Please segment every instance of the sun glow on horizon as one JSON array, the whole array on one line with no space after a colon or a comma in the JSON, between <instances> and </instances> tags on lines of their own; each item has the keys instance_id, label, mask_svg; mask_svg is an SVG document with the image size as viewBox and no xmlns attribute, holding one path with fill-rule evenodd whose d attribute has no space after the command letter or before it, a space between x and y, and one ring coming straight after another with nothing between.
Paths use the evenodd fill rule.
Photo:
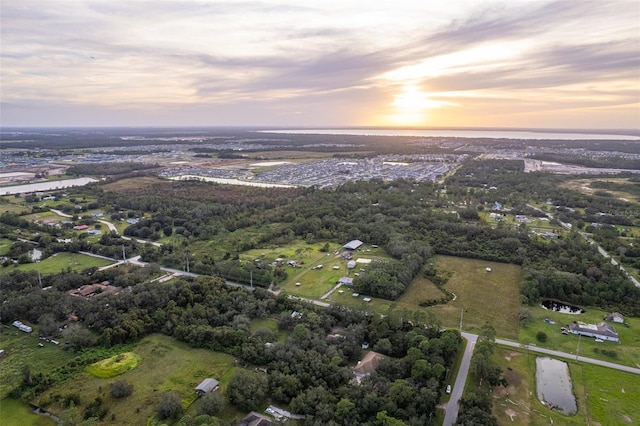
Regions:
<instances>
[{"instance_id":1,"label":"sun glow on horizon","mask_svg":"<svg viewBox=\"0 0 640 426\"><path fill-rule=\"evenodd\" d=\"M401 125L425 125L429 120L429 111L444 106L453 104L449 102L430 99L429 95L414 85L410 84L404 86L402 91L394 96L390 105L391 109L390 113L383 120L386 124Z\"/></svg>"}]
</instances>

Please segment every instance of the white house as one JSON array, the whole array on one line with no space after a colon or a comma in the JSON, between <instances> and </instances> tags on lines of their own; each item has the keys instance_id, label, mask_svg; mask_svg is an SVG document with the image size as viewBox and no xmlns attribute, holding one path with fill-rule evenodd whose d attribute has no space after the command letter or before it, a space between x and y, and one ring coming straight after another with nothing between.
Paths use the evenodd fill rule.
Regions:
<instances>
[{"instance_id":1,"label":"white house","mask_svg":"<svg viewBox=\"0 0 640 426\"><path fill-rule=\"evenodd\" d=\"M614 342L619 342L619 336L612 325L603 322L596 324L586 324L576 323L570 324L569 329L572 334L581 335Z\"/></svg>"}]
</instances>

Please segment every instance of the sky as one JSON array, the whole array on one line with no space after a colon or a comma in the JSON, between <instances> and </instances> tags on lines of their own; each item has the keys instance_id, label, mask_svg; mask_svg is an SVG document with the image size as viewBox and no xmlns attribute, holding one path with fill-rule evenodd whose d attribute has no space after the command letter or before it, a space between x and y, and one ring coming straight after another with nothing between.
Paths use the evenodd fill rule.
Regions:
<instances>
[{"instance_id":1,"label":"sky","mask_svg":"<svg viewBox=\"0 0 640 426\"><path fill-rule=\"evenodd\" d=\"M0 0L0 126L272 126L297 127L366 126L547 128L564 129L640 129L640 2L633 0L510 0L506 1L460 0L408 0L388 1L366 0L173 1L143 0Z\"/></svg>"}]
</instances>

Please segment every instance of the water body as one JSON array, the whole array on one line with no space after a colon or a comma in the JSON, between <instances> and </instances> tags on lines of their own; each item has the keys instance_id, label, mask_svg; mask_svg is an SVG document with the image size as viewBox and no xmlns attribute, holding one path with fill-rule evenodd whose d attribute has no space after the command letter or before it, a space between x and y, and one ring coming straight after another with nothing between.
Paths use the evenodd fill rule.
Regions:
<instances>
[{"instance_id":1,"label":"water body","mask_svg":"<svg viewBox=\"0 0 640 426\"><path fill-rule=\"evenodd\" d=\"M633 140L640 141L640 136L617 134L546 132L523 131L511 130L441 130L407 129L293 129L289 130L267 130L261 131L267 133L297 134L353 135L376 136L443 137L472 138L524 139L555 140Z\"/></svg>"},{"instance_id":2,"label":"water body","mask_svg":"<svg viewBox=\"0 0 640 426\"><path fill-rule=\"evenodd\" d=\"M569 314L581 314L585 312L584 310L576 306L552 300L545 300L541 303L541 307L545 309L550 310L557 312Z\"/></svg>"},{"instance_id":3,"label":"water body","mask_svg":"<svg viewBox=\"0 0 640 426\"><path fill-rule=\"evenodd\" d=\"M78 178L65 180L49 181L30 184L16 185L14 186L0 187L0 194L4 195L23 194L21 193L41 192L48 191L70 187L77 186L83 186L93 182L97 182L96 179L83 177L85 178Z\"/></svg>"},{"instance_id":4,"label":"water body","mask_svg":"<svg viewBox=\"0 0 640 426\"><path fill-rule=\"evenodd\" d=\"M566 362L546 357L538 357L536 360L536 386L538 399L545 405L566 415L571 415L577 413L577 406L575 397L572 391L572 384L569 372L568 364Z\"/></svg>"}]
</instances>

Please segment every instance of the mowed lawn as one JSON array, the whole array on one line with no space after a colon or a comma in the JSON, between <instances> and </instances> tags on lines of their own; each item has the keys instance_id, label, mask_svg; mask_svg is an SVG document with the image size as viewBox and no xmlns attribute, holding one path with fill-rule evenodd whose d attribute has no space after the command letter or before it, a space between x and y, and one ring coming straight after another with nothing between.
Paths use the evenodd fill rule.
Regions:
<instances>
[{"instance_id":1,"label":"mowed lawn","mask_svg":"<svg viewBox=\"0 0 640 426\"><path fill-rule=\"evenodd\" d=\"M133 352L140 357L136 368L116 377L108 379L96 378L87 372L72 380L51 389L38 398L38 403L48 400L52 394L65 395L72 392L81 395L81 410L97 397L101 397L109 410L106 420L116 415L111 424L128 425L146 424L148 419L155 414L155 407L165 392L175 392L179 394L186 409L197 399L194 389L205 378L215 378L221 381L220 392L224 392L227 383L235 364L232 356L203 349L194 349L183 343L162 335L152 335L144 338L133 348ZM122 379L134 385L134 390L131 396L117 400L110 397L109 384ZM47 410L58 413L62 410L55 404L51 404Z\"/></svg>"},{"instance_id":2,"label":"mowed lawn","mask_svg":"<svg viewBox=\"0 0 640 426\"><path fill-rule=\"evenodd\" d=\"M565 326L575 321L579 321L591 324L601 323L608 311L588 307L584 313L576 315L550 311L538 306L528 307L533 316L533 321L525 328L520 328L519 342L528 344L532 343L542 347L569 353L576 353L578 342L578 335L565 335L561 333L560 327ZM636 367L640 366L640 318L624 317L629 326L611 322L620 338L620 343L610 342L597 342L592 338L581 337L579 355ZM544 343L537 341L536 336L539 332L545 333L548 339ZM607 353L615 352L615 357L601 353L603 349Z\"/></svg>"},{"instance_id":3,"label":"mowed lawn","mask_svg":"<svg viewBox=\"0 0 640 426\"><path fill-rule=\"evenodd\" d=\"M0 268L0 274L4 273L8 273L14 270L29 271L38 271L42 274L58 273L69 268L72 270L81 270L93 267L100 267L108 265L114 262L103 259L85 255L78 253L70 253L65 252L58 253L48 258L38 262Z\"/></svg>"},{"instance_id":4,"label":"mowed lawn","mask_svg":"<svg viewBox=\"0 0 640 426\"><path fill-rule=\"evenodd\" d=\"M462 315L463 331L475 331L487 323L495 328L499 336L517 339L519 327L518 316L520 305L519 283L521 272L520 266L516 265L479 260L447 256L436 256L436 268L440 271L447 271L453 274L444 287L455 294L456 298L445 305L432 306L426 309L432 312L448 327L459 327ZM407 302L419 306L420 301L427 299L417 295ZM491 272L486 272L487 267L491 268Z\"/></svg>"},{"instance_id":5,"label":"mowed lawn","mask_svg":"<svg viewBox=\"0 0 640 426\"><path fill-rule=\"evenodd\" d=\"M569 361L569 365L574 395L577 401L578 413L572 416L566 416L549 409L540 402L536 394L535 371L535 363L536 355L518 350L498 348L495 352L494 359L502 369L504 376L508 383L508 388L496 387L493 394L493 414L497 417L499 425L523 424L532 426L561 425L627 425L640 423L640 411L637 407L640 390L640 382L637 375L603 367Z\"/></svg>"}]
</instances>

